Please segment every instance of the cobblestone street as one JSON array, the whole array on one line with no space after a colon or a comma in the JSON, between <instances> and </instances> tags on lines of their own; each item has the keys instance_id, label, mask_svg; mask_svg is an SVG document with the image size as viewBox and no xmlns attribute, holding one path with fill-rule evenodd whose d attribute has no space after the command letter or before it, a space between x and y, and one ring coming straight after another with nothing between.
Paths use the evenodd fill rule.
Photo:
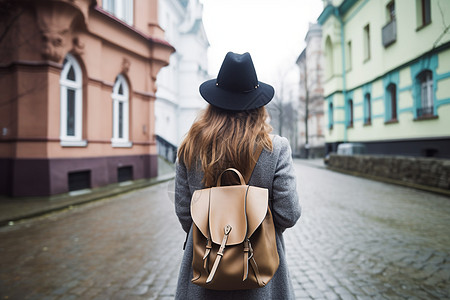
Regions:
<instances>
[{"instance_id":1,"label":"cobblestone street","mask_svg":"<svg viewBox=\"0 0 450 300\"><path fill-rule=\"evenodd\" d=\"M300 197L303 210L301 219L295 227L286 231L285 240L290 270L296 292L297 299L450 299L450 198L402 187L372 181L330 171L304 162L296 161ZM173 299L185 236L174 214L172 199L173 181L102 200L6 227L0 228L0 299Z\"/></svg>"},{"instance_id":2,"label":"cobblestone street","mask_svg":"<svg viewBox=\"0 0 450 300\"><path fill-rule=\"evenodd\" d=\"M446 197L402 187L372 181L303 165L296 165L299 181L298 186L301 196L303 211L300 223L285 233L291 272L296 286L297 299L450 299L450 199Z\"/></svg>"}]
</instances>

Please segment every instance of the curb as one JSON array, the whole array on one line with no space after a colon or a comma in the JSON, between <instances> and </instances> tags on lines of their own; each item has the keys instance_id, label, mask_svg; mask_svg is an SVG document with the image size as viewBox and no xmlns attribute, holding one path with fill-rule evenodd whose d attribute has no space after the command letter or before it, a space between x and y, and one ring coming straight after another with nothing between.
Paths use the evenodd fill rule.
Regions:
<instances>
[{"instance_id":1,"label":"curb","mask_svg":"<svg viewBox=\"0 0 450 300\"><path fill-rule=\"evenodd\" d=\"M8 211L4 214L0 213L0 227L10 225L15 222L40 216L53 212L60 211L71 207L80 205L106 198L129 192L134 190L139 189L169 181L175 178L175 173L171 173L153 178L113 184L107 186L89 190L77 191L49 197L38 197L7 199L0 199L0 208L1 212ZM20 210L16 209L20 206ZM15 206L15 209L10 209Z\"/></svg>"},{"instance_id":2,"label":"curb","mask_svg":"<svg viewBox=\"0 0 450 300\"><path fill-rule=\"evenodd\" d=\"M327 167L328 170L345 174L364 178L372 180L386 183L391 184L407 187L442 195L449 197L450 195L450 191L438 188L407 182L388 178L386 177L381 177L370 175L365 174L353 171L350 171L343 169L331 167Z\"/></svg>"},{"instance_id":3,"label":"curb","mask_svg":"<svg viewBox=\"0 0 450 300\"><path fill-rule=\"evenodd\" d=\"M297 162L301 164L307 165L307 166L321 169L325 169L327 168L326 166L323 162L320 164L314 162L310 160L304 159L294 159L294 162Z\"/></svg>"}]
</instances>

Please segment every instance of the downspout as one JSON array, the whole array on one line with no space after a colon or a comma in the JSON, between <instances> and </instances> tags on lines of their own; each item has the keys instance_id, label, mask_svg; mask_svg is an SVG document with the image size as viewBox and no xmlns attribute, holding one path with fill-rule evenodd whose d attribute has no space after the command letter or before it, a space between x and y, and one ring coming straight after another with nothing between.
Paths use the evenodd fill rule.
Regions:
<instances>
[{"instance_id":1,"label":"downspout","mask_svg":"<svg viewBox=\"0 0 450 300\"><path fill-rule=\"evenodd\" d=\"M346 69L345 48L345 42L344 27L344 23L342 19L342 16L340 15L338 7L335 7L335 15L339 21L340 22L341 30L341 44L342 66L342 91L344 99L344 107L348 108L347 107L346 102L346 97L347 93L346 88ZM347 109L345 113L346 118L344 126L344 142L347 142Z\"/></svg>"}]
</instances>

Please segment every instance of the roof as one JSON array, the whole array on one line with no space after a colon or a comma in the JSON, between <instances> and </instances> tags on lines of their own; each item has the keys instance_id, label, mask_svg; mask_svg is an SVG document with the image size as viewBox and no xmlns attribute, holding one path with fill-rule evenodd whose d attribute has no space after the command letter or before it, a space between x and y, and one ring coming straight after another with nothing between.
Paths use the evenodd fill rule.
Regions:
<instances>
[{"instance_id":1,"label":"roof","mask_svg":"<svg viewBox=\"0 0 450 300\"><path fill-rule=\"evenodd\" d=\"M345 0L337 7L333 6L332 4L328 4L324 9L321 14L318 18L317 20L320 25L323 25L328 19L331 15L340 16L341 16L348 12L351 8L355 4L359 1L357 0Z\"/></svg>"},{"instance_id":2,"label":"roof","mask_svg":"<svg viewBox=\"0 0 450 300\"><path fill-rule=\"evenodd\" d=\"M299 62L300 64L301 60L304 60L306 56L306 48L304 49L303 50L299 56L296 61L296 64L299 65Z\"/></svg>"}]
</instances>

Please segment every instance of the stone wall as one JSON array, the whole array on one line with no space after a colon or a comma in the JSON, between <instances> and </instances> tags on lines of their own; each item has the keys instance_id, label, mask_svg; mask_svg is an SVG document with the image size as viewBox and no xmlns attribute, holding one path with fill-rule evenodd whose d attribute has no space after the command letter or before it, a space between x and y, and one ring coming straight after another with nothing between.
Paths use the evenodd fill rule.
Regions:
<instances>
[{"instance_id":1,"label":"stone wall","mask_svg":"<svg viewBox=\"0 0 450 300\"><path fill-rule=\"evenodd\" d=\"M375 156L363 155L345 156L332 154L329 159L328 166L331 169L382 181L394 183L450 195L450 159L442 159L415 157L397 156Z\"/></svg>"}]
</instances>

